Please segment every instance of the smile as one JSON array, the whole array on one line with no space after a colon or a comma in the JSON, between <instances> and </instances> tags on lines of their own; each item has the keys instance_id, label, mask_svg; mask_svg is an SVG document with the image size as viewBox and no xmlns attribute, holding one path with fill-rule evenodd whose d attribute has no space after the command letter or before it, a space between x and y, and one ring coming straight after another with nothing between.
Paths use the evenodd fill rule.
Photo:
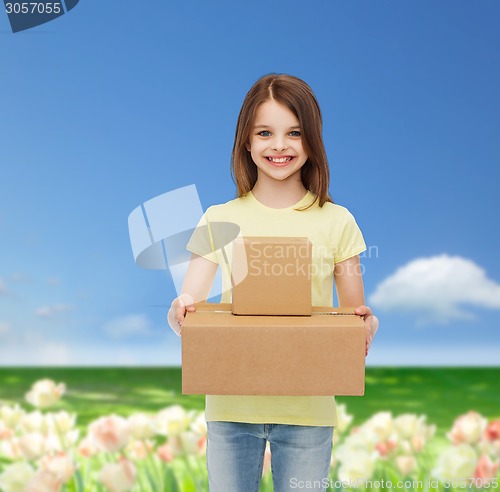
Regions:
<instances>
[{"instance_id":1,"label":"smile","mask_svg":"<svg viewBox=\"0 0 500 492\"><path fill-rule=\"evenodd\" d=\"M290 161L290 160L294 158L290 156L286 157L278 158L269 157L266 157L267 160L274 163L285 163Z\"/></svg>"}]
</instances>

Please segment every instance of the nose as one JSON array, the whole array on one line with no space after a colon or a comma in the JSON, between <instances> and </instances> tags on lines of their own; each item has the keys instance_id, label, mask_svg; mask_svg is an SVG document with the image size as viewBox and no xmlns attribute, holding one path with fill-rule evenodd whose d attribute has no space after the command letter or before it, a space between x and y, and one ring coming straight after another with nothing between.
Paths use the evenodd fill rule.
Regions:
<instances>
[{"instance_id":1,"label":"nose","mask_svg":"<svg viewBox=\"0 0 500 492\"><path fill-rule=\"evenodd\" d=\"M273 151L280 152L284 151L287 147L286 143L284 142L282 138L278 137L277 137L273 143L271 147Z\"/></svg>"}]
</instances>

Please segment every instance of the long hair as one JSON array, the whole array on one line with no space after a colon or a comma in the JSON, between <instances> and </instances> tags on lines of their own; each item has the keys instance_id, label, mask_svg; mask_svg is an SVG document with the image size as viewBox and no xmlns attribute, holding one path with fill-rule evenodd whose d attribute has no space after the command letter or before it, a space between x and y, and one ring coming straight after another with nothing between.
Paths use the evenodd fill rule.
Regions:
<instances>
[{"instance_id":1,"label":"long hair","mask_svg":"<svg viewBox=\"0 0 500 492\"><path fill-rule=\"evenodd\" d=\"M257 168L246 146L249 142L257 108L265 101L274 100L289 109L299 120L303 147L308 157L306 162L301 169L301 179L304 187L316 195L315 200L306 207L296 210L306 210L318 200L321 208L325 202L334 202L328 193L330 176L328 164L322 136L322 119L320 107L309 85L297 77L285 74L278 74L272 73L262 77L255 83L246 96L239 114L231 160L231 176L237 187L236 197L245 196L254 186L257 180Z\"/></svg>"}]
</instances>

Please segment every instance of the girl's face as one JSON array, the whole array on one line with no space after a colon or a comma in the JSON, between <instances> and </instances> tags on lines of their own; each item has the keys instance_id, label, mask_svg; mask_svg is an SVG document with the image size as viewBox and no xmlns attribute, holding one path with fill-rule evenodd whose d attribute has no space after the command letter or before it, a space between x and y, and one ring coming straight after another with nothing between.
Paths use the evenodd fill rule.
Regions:
<instances>
[{"instance_id":1,"label":"girl's face","mask_svg":"<svg viewBox=\"0 0 500 492\"><path fill-rule=\"evenodd\" d=\"M297 117L287 108L273 100L267 100L258 107L247 147L251 154L252 158L258 169L258 179L263 179L264 175L272 179L282 181L289 179L300 179L300 170L308 158L302 146L301 131Z\"/></svg>"}]
</instances>

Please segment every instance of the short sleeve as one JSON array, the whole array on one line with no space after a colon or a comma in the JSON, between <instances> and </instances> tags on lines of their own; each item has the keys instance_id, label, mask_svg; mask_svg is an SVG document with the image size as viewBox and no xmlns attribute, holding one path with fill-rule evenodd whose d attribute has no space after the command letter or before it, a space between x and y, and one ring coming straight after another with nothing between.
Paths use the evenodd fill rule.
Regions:
<instances>
[{"instance_id":1,"label":"short sleeve","mask_svg":"<svg viewBox=\"0 0 500 492\"><path fill-rule=\"evenodd\" d=\"M336 264L359 254L366 250L366 247L363 236L352 214L347 210L346 210L343 229L334 260Z\"/></svg>"},{"instance_id":2,"label":"short sleeve","mask_svg":"<svg viewBox=\"0 0 500 492\"><path fill-rule=\"evenodd\" d=\"M191 236L186 246L186 249L191 252L203 257L215 263L219 263L214 245L214 241L211 229L210 222L208 218L209 208L202 216Z\"/></svg>"}]
</instances>

